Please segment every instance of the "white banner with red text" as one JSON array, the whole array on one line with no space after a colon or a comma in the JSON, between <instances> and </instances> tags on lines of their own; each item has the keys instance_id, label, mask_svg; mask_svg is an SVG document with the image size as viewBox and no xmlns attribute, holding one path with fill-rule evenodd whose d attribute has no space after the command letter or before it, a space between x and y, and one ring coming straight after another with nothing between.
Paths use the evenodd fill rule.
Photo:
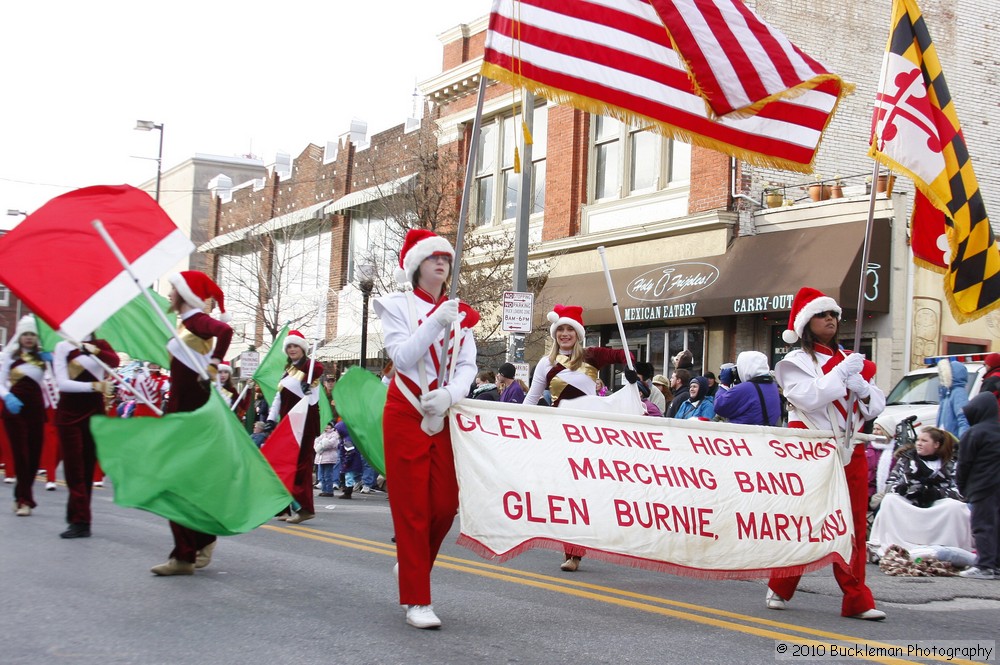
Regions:
<instances>
[{"instance_id":1,"label":"white banner with red text","mask_svg":"<svg viewBox=\"0 0 1000 665\"><path fill-rule=\"evenodd\" d=\"M508 560L530 548L547 547L633 566L704 578L740 578L798 574L850 558L853 533L846 480L835 442L822 432L579 411L463 399L450 409L450 429L460 491L461 544L489 559Z\"/></svg>"}]
</instances>

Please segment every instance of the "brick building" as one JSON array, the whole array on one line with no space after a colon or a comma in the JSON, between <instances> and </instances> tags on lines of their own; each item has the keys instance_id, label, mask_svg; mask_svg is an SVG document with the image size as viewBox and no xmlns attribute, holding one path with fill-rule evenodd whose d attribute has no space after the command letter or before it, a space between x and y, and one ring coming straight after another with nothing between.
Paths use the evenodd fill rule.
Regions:
<instances>
[{"instance_id":1,"label":"brick building","mask_svg":"<svg viewBox=\"0 0 1000 665\"><path fill-rule=\"evenodd\" d=\"M620 344L596 247L604 245L630 348L668 374L670 357L682 348L691 349L701 370L715 370L745 348L766 351L773 364L787 349L780 339L795 290L806 284L825 290L845 307L843 338L853 337L856 303L863 273L865 302L862 348L880 364L879 382L887 389L922 354L997 348L1000 319L996 314L959 327L944 306L939 276L912 267L906 237L913 185L900 179L891 196L881 195L875 201L875 228L868 265L861 264L872 160L867 157L868 126L889 25L888 8L872 13L870 4L852 1L821 7L784 0L747 2L807 52L857 85L828 127L814 168L822 180L842 179L845 198L811 202L806 191L813 177L754 167L711 150L691 146L571 108L534 99L529 284L539 290L535 313L538 323L556 301L584 306L589 342ZM370 247L374 229L388 238L386 218L373 207L422 181L420 162L403 153L415 141L436 141L439 153L463 162L473 123L486 26L486 17L442 32L442 73L418 84L429 110L425 117L368 138L360 127L323 148L311 144L293 161L287 175L271 171L266 178L222 193L211 209L217 237L201 247L216 254L219 279L228 293L239 291L240 253L259 251L258 273L271 264L272 248L248 241L278 229L299 229L307 266L315 267L316 280L302 279L284 295L319 314L301 321L306 334L325 341L320 358L346 360L357 358L362 297L358 286L359 258ZM990 128L996 59L1000 8L987 0L925 0L921 5L956 102L988 209L1000 210L1000 153ZM469 222L476 237L513 235L516 194L512 165L521 93L493 83L486 90L479 153L475 161ZM267 343L261 311L278 296L247 293L242 332L246 340ZM763 191L776 185L791 205L765 209ZM378 357L377 321L371 321L368 357ZM297 316L293 306L285 305L270 327ZM395 260L389 239L376 271ZM543 352L537 343L526 352L531 361Z\"/></svg>"}]
</instances>

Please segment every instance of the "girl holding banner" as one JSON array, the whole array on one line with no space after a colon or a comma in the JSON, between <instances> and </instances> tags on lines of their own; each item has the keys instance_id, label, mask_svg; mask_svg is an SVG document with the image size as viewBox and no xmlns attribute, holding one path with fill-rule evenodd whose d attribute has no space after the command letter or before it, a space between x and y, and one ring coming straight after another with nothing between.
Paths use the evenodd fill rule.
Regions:
<instances>
[{"instance_id":1,"label":"girl holding banner","mask_svg":"<svg viewBox=\"0 0 1000 665\"><path fill-rule=\"evenodd\" d=\"M551 322L550 335L554 342L549 354L541 358L536 366L529 391L523 403L529 405L537 405L545 390L549 389L553 399L553 407L569 403L573 398L596 395L599 370L606 366L615 363L626 363L625 350L602 347L584 347L585 331L582 318L582 307L557 304L546 318ZM565 561L560 565L563 571L572 572L578 569L585 550L574 546L564 550ZM635 383L637 376L633 370L626 370L626 376L630 383Z\"/></svg>"},{"instance_id":2,"label":"girl holding banner","mask_svg":"<svg viewBox=\"0 0 1000 665\"><path fill-rule=\"evenodd\" d=\"M395 377L389 385L383 419L386 476L393 482L390 505L396 537L399 602L407 607L406 622L418 628L433 629L442 626L431 605L430 573L438 552L458 510L458 490L449 430L444 417L451 405L464 397L477 372L476 346L472 331L480 314L457 299L448 299L445 285L453 269L455 251L447 240L425 229L411 229L406 235L395 275L397 282L411 284L414 290L395 293L374 300L374 308L382 323L385 348L395 366ZM445 385L439 385L441 362L446 363Z\"/></svg>"},{"instance_id":3,"label":"girl holding banner","mask_svg":"<svg viewBox=\"0 0 1000 665\"><path fill-rule=\"evenodd\" d=\"M884 620L885 613L875 608L874 597L865 582L866 551L865 542L868 499L867 463L864 446L852 446L851 438L863 428L864 421L878 416L885 407L885 396L874 382L875 365L860 354L844 350L836 341L842 309L834 299L810 287L804 287L795 295L787 329L781 336L788 345L800 341L800 345L777 363L775 371L777 381L789 403L789 428L832 430L842 453L854 527L854 541L848 566L834 565L834 575L843 592L842 616L866 620ZM765 601L768 608L782 611L793 596L801 575L786 577L771 577ZM851 432L846 431L848 422L852 423Z\"/></svg>"}]
</instances>

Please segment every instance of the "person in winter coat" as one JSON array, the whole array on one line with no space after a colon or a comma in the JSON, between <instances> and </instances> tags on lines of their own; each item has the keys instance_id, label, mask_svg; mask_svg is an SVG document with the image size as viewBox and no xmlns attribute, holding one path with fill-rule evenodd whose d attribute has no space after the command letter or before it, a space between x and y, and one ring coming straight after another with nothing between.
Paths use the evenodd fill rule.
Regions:
<instances>
[{"instance_id":1,"label":"person in winter coat","mask_svg":"<svg viewBox=\"0 0 1000 665\"><path fill-rule=\"evenodd\" d=\"M344 478L344 487L341 494L338 498L351 500L355 486L362 487L362 477L364 470L364 466L362 457L349 433L346 425L342 420L338 420L335 426L335 430L339 437L338 452L340 463L340 473Z\"/></svg>"},{"instance_id":2,"label":"person in winter coat","mask_svg":"<svg viewBox=\"0 0 1000 665\"><path fill-rule=\"evenodd\" d=\"M496 374L491 370L481 370L477 375L475 381L476 386L472 392L473 399L489 401L500 401L500 393L496 384Z\"/></svg>"},{"instance_id":3,"label":"person in winter coat","mask_svg":"<svg viewBox=\"0 0 1000 665\"><path fill-rule=\"evenodd\" d=\"M1000 408L991 393L980 393L967 404L963 410L971 426L959 441L959 459L956 475L957 485L972 509L971 526L978 557L976 566L961 572L960 576L976 579L1000 579L1000 472Z\"/></svg>"},{"instance_id":4,"label":"person in winter coat","mask_svg":"<svg viewBox=\"0 0 1000 665\"><path fill-rule=\"evenodd\" d=\"M869 506L872 510L876 510L887 489L887 482L898 458L894 454L897 444L895 437L898 422L896 418L888 414L883 414L875 420L873 427L873 434L888 439L885 443L870 441L866 444L865 452L868 465L868 484Z\"/></svg>"},{"instance_id":5,"label":"person in winter coat","mask_svg":"<svg viewBox=\"0 0 1000 665\"><path fill-rule=\"evenodd\" d=\"M939 384L939 406L937 422L937 427L952 433L957 437L961 437L970 426L962 410L968 402L968 371L964 364L956 361L941 360L938 364Z\"/></svg>"},{"instance_id":6,"label":"person in winter coat","mask_svg":"<svg viewBox=\"0 0 1000 665\"><path fill-rule=\"evenodd\" d=\"M336 480L336 470L339 460L339 451L340 435L335 429L335 420L331 420L326 426L323 432L314 441L315 460L317 465L317 473L320 486L319 497L334 497L333 491Z\"/></svg>"},{"instance_id":7,"label":"person in winter coat","mask_svg":"<svg viewBox=\"0 0 1000 665\"><path fill-rule=\"evenodd\" d=\"M524 400L525 396L525 392L521 384L515 377L516 373L516 369L512 363L504 363L498 368L497 377L497 386L501 389L500 402L521 404Z\"/></svg>"},{"instance_id":8,"label":"person in winter coat","mask_svg":"<svg viewBox=\"0 0 1000 665\"><path fill-rule=\"evenodd\" d=\"M728 385L720 381L720 387L714 398L714 408L716 415L726 418L730 423L777 426L781 418L781 405L779 392L776 383L771 375L766 356L759 351L744 351L737 356L736 373L741 382Z\"/></svg>"},{"instance_id":9,"label":"person in winter coat","mask_svg":"<svg viewBox=\"0 0 1000 665\"><path fill-rule=\"evenodd\" d=\"M953 456L954 440L951 434L939 428L927 427L922 430L914 447L903 450L886 484L886 492L872 526L869 543L881 557L892 544L908 549L922 545L936 545L972 550L969 509L962 500L954 479L955 462Z\"/></svg>"},{"instance_id":10,"label":"person in winter coat","mask_svg":"<svg viewBox=\"0 0 1000 665\"><path fill-rule=\"evenodd\" d=\"M706 377L695 377L689 384L689 397L678 409L675 418L680 419L693 419L711 420L715 415L713 398L707 395L709 387Z\"/></svg>"}]
</instances>

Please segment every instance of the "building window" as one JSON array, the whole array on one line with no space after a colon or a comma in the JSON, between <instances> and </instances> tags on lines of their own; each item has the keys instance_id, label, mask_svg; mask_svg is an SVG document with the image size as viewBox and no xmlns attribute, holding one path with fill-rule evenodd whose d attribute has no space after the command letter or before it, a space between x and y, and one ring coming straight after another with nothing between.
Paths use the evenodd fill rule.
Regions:
<instances>
[{"instance_id":1,"label":"building window","mask_svg":"<svg viewBox=\"0 0 1000 665\"><path fill-rule=\"evenodd\" d=\"M493 224L503 220L512 220L516 215L517 202L520 174L514 172L515 145L520 145L522 128L521 115L498 117L484 121L480 128L480 141L475 167L474 205L470 207L474 212L474 225L479 226ZM532 141L532 181L531 214L544 212L545 194L545 173L547 134L547 107L543 105L535 108L533 118Z\"/></svg>"},{"instance_id":2,"label":"building window","mask_svg":"<svg viewBox=\"0 0 1000 665\"><path fill-rule=\"evenodd\" d=\"M592 201L614 200L688 184L690 179L690 167L691 151L689 145L679 141L675 141L636 125L627 124L606 116L594 116L592 136Z\"/></svg>"},{"instance_id":3,"label":"building window","mask_svg":"<svg viewBox=\"0 0 1000 665\"><path fill-rule=\"evenodd\" d=\"M10 302L10 292L8 288L0 284L0 306L9 306Z\"/></svg>"},{"instance_id":4,"label":"building window","mask_svg":"<svg viewBox=\"0 0 1000 665\"><path fill-rule=\"evenodd\" d=\"M402 245L402 235L406 232L406 228L397 222L386 219L373 205L364 205L351 213L351 231L348 276L348 282L357 282L359 278L358 266L367 265L374 266L376 273L387 278L393 274L394 268L398 266L398 255Z\"/></svg>"},{"instance_id":5,"label":"building window","mask_svg":"<svg viewBox=\"0 0 1000 665\"><path fill-rule=\"evenodd\" d=\"M0 326L0 347L6 346L7 341L7 329Z\"/></svg>"}]
</instances>

